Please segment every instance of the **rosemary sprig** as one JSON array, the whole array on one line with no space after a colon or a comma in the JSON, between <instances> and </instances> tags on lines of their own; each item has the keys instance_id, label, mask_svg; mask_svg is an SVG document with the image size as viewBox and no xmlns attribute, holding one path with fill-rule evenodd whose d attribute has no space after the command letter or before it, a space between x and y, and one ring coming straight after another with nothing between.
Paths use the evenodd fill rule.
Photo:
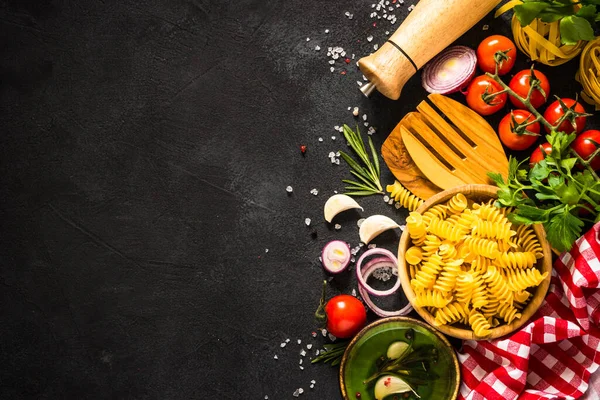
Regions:
<instances>
[{"instance_id":1,"label":"rosemary sprig","mask_svg":"<svg viewBox=\"0 0 600 400\"><path fill-rule=\"evenodd\" d=\"M312 360L311 363L319 363L317 362L330 363L332 367L340 364L340 363L349 341L343 341L335 343L324 345L325 351L321 351L320 355Z\"/></svg>"},{"instance_id":2,"label":"rosemary sprig","mask_svg":"<svg viewBox=\"0 0 600 400\"><path fill-rule=\"evenodd\" d=\"M383 188L380 182L380 167L377 153L370 137L368 137L369 150L371 154L370 156L357 126L355 133L348 125L343 125L343 131L344 135L349 145L359 158L358 162L344 152L340 151L341 156L351 168L351 174L358 178L358 181L344 179L343 182L351 185L345 187L348 195L361 196L376 194L384 194Z\"/></svg>"}]
</instances>

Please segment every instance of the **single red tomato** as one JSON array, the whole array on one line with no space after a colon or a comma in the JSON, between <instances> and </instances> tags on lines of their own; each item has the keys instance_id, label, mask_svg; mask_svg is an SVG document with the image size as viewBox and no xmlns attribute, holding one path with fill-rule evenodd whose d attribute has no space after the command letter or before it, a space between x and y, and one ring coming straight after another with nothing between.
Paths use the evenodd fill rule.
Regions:
<instances>
[{"instance_id":1,"label":"single red tomato","mask_svg":"<svg viewBox=\"0 0 600 400\"><path fill-rule=\"evenodd\" d=\"M487 116L496 112L503 108L506 103L507 97L507 93L502 93L493 97L493 94L502 91L502 87L498 83L488 76L482 75L473 79L467 90L466 99L469 107L481 115Z\"/></svg>"},{"instance_id":2,"label":"single red tomato","mask_svg":"<svg viewBox=\"0 0 600 400\"><path fill-rule=\"evenodd\" d=\"M542 154L541 148L543 148L545 153L546 154L550 154L552 150L552 145L551 147L550 143L547 142L537 147L532 153L530 157L530 161L529 163L531 168L534 164L541 162L540 161L544 160L545 156L546 155Z\"/></svg>"},{"instance_id":3,"label":"single red tomato","mask_svg":"<svg viewBox=\"0 0 600 400\"><path fill-rule=\"evenodd\" d=\"M592 154L600 147L600 130L589 130L579 134L571 144L571 148L582 158L587 161ZM591 160L590 165L593 170L600 170L600 154L598 154Z\"/></svg>"},{"instance_id":4,"label":"single red tomato","mask_svg":"<svg viewBox=\"0 0 600 400\"><path fill-rule=\"evenodd\" d=\"M339 338L349 338L353 336L365 326L366 320L366 311L364 305L356 297L348 295L337 295L328 301L325 307L325 312L327 316L327 329L330 333Z\"/></svg>"},{"instance_id":5,"label":"single red tomato","mask_svg":"<svg viewBox=\"0 0 600 400\"><path fill-rule=\"evenodd\" d=\"M561 131L565 133L573 133L571 132L581 133L585 127L586 117L582 116L572 118L568 118L561 123L560 126L556 127L557 123L567 110L561 105L559 100L557 100L550 104L544 113L544 118L553 126L555 126L555 131ZM570 98L562 98L561 100L567 108L572 109L577 113L581 114L585 113L585 109L581 104ZM549 134L551 130L547 127L544 128ZM574 121L576 126L573 126L572 121Z\"/></svg>"},{"instance_id":6,"label":"single red tomato","mask_svg":"<svg viewBox=\"0 0 600 400\"><path fill-rule=\"evenodd\" d=\"M531 112L523 110L514 110L503 118L499 124L498 133L503 144L510 149L515 150L525 150L535 143L540 133L540 126L538 121L526 127L519 126L535 120L534 116Z\"/></svg>"},{"instance_id":7,"label":"single red tomato","mask_svg":"<svg viewBox=\"0 0 600 400\"><path fill-rule=\"evenodd\" d=\"M538 89L533 90L530 100L530 102L534 108L538 108L544 104L549 97L550 91L550 85L547 77L541 72L533 69L533 77L532 74L532 70L523 70L514 75L508 86L517 94L523 98L526 98L529 92L533 79L539 80L539 84L544 93L543 95ZM524 109L528 108L523 103L512 96L510 96L511 103L517 108Z\"/></svg>"},{"instance_id":8,"label":"single red tomato","mask_svg":"<svg viewBox=\"0 0 600 400\"><path fill-rule=\"evenodd\" d=\"M516 59L517 53L515 44L507 37L500 35L492 35L483 40L479 45L477 49L477 59L479 68L484 72L495 73L496 63L496 54L501 51L504 55L499 55L499 62L498 75L506 75L514 66Z\"/></svg>"}]
</instances>

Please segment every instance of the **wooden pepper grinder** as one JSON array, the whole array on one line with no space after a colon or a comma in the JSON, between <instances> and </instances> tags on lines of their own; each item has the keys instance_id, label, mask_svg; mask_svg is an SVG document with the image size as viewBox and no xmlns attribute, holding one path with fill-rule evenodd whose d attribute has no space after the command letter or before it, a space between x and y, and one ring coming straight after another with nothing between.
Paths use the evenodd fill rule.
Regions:
<instances>
[{"instance_id":1,"label":"wooden pepper grinder","mask_svg":"<svg viewBox=\"0 0 600 400\"><path fill-rule=\"evenodd\" d=\"M420 0L417 5L386 43L374 53L359 60L359 66L361 71L370 82L362 86L361 90L365 95L369 96L375 88L385 96L394 100L398 99L405 83L424 65L472 27L486 15L498 4L501 0Z\"/></svg>"}]
</instances>

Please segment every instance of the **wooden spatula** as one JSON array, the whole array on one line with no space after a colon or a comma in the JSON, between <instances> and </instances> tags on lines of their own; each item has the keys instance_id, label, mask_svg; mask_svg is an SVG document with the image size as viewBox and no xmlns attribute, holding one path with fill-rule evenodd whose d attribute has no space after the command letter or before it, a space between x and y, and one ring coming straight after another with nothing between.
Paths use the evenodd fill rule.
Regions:
<instances>
[{"instance_id":1,"label":"wooden spatula","mask_svg":"<svg viewBox=\"0 0 600 400\"><path fill-rule=\"evenodd\" d=\"M459 185L479 183L492 183L486 173L490 171L501 173L505 178L508 171L508 161L497 135L494 130L481 116L462 104L442 95L432 94L417 106L418 111L407 114L390 135L381 149L384 159L398 180L420 197L429 198L437 188L446 189ZM398 163L398 160L409 158L410 162ZM422 184L423 179L430 181L434 185Z\"/></svg>"}]
</instances>

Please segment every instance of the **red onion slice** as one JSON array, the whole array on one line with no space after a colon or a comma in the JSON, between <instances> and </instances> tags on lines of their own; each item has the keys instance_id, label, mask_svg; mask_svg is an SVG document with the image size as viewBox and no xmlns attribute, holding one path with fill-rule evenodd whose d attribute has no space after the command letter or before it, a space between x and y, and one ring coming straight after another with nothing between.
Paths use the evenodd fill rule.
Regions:
<instances>
[{"instance_id":1,"label":"red onion slice","mask_svg":"<svg viewBox=\"0 0 600 400\"><path fill-rule=\"evenodd\" d=\"M351 256L350 248L348 243L338 240L334 240L329 242L322 248L321 259L324 269L330 273L335 274L343 272L348 266L350 264Z\"/></svg>"},{"instance_id":2,"label":"red onion slice","mask_svg":"<svg viewBox=\"0 0 600 400\"><path fill-rule=\"evenodd\" d=\"M401 309L396 311L390 311L384 310L374 304L370 297L369 293L363 286L359 285L358 288L359 292L365 303L375 314L381 317L404 316L411 312L413 308L410 302L405 306ZM380 265L374 263L369 266L365 268L363 272L363 277L366 281L374 271L380 268Z\"/></svg>"},{"instance_id":3,"label":"red onion slice","mask_svg":"<svg viewBox=\"0 0 600 400\"><path fill-rule=\"evenodd\" d=\"M368 285L365 278L362 276L365 274L361 271L364 260L368 257L375 255L385 256L371 260L365 265L365 269L373 265L378 265L377 269L386 267L398 268L398 263L396 258L389 250L374 248L366 251L358 260L356 264L356 273L359 285L365 289L371 294L378 296L386 296L396 292L399 288L401 283L398 276L396 282L392 288L383 291L375 289ZM383 263L387 265L379 265Z\"/></svg>"},{"instance_id":4,"label":"red onion slice","mask_svg":"<svg viewBox=\"0 0 600 400\"><path fill-rule=\"evenodd\" d=\"M448 94L456 92L467 85L471 81L475 74L477 62L476 52L472 49L465 46L454 46L447 49L434 58L424 67L422 75L422 86L430 93Z\"/></svg>"}]
</instances>

